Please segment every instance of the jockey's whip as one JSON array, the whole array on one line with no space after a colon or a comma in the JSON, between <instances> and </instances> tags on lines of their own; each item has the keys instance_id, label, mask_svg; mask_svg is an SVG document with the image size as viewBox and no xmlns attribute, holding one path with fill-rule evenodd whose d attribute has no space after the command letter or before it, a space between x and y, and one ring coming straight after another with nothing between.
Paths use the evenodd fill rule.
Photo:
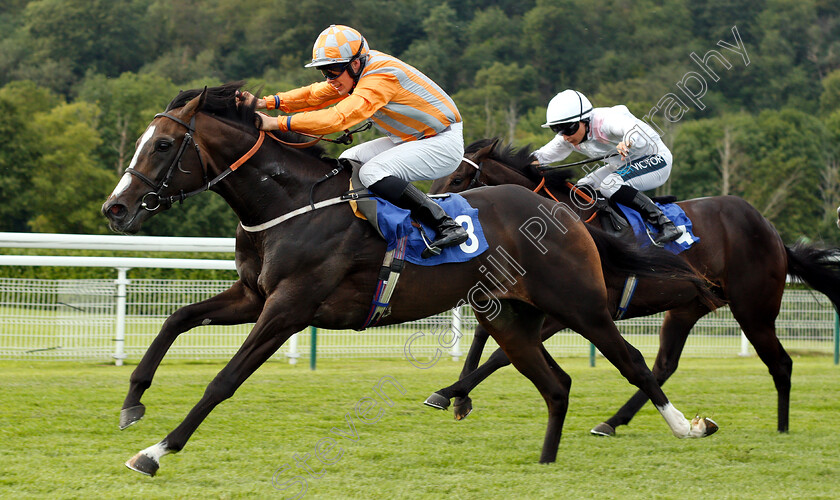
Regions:
<instances>
[{"instance_id":1,"label":"jockey's whip","mask_svg":"<svg viewBox=\"0 0 840 500\"><path fill-rule=\"evenodd\" d=\"M596 162L601 161L621 154L617 152L598 157L571 163L558 165L554 165L550 164L543 166L536 167L539 172L546 172L561 169L573 167Z\"/></svg>"}]
</instances>

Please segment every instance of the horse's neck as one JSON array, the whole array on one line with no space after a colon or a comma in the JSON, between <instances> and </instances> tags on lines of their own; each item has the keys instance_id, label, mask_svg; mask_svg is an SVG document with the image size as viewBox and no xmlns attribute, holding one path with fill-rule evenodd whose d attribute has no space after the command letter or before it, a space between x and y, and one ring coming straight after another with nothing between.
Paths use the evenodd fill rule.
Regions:
<instances>
[{"instance_id":1,"label":"horse's neck","mask_svg":"<svg viewBox=\"0 0 840 500\"><path fill-rule=\"evenodd\" d=\"M515 168L500 162L498 167L505 170L498 172L504 175L504 180L498 183L515 184L520 185L530 189L545 197L550 198L568 206L585 220L589 219L595 209L594 207L586 208L581 206L583 200L579 203L574 203L571 198L571 187L550 187L543 182L538 182L521 173Z\"/></svg>"},{"instance_id":2,"label":"horse's neck","mask_svg":"<svg viewBox=\"0 0 840 500\"><path fill-rule=\"evenodd\" d=\"M521 173L515 168L507 165L499 160L494 160L496 163L496 174L500 179L492 184L516 184L533 190L537 187L538 183Z\"/></svg>"}]
</instances>

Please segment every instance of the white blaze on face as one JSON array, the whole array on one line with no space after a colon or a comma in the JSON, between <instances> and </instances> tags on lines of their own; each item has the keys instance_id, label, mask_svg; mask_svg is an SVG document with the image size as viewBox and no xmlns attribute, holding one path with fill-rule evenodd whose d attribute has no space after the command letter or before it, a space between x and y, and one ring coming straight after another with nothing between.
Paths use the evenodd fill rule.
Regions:
<instances>
[{"instance_id":1,"label":"white blaze on face","mask_svg":"<svg viewBox=\"0 0 840 500\"><path fill-rule=\"evenodd\" d=\"M119 196L122 192L126 190L130 184L131 180L131 175L126 172L122 177L112 193L111 197Z\"/></svg>"},{"instance_id":2,"label":"white blaze on face","mask_svg":"<svg viewBox=\"0 0 840 500\"><path fill-rule=\"evenodd\" d=\"M150 125L142 136L133 156L131 160L128 168L133 168L136 166L140 153L146 144L154 135L156 127L155 125ZM121 195L129 186L132 178L130 174L126 172L117 185L111 195L111 197L115 197Z\"/></svg>"}]
</instances>

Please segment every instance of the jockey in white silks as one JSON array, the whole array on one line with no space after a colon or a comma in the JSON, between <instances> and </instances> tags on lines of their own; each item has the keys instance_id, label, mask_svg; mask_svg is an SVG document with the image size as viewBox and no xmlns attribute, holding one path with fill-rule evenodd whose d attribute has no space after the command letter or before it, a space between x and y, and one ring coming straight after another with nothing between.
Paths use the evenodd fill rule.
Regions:
<instances>
[{"instance_id":1,"label":"jockey in white silks","mask_svg":"<svg viewBox=\"0 0 840 500\"><path fill-rule=\"evenodd\" d=\"M550 102L547 109L547 121L542 127L549 128L557 134L552 140L534 153L537 162L544 164L560 161L576 151L592 158L606 157L604 165L582 178L577 185L586 185L601 192L603 196L638 211L659 233L651 238L654 244L660 246L679 237L682 233L673 223L643 191L653 189L664 184L670 175L673 160L672 155L659 136L650 126L637 118L623 105L606 108L593 108L589 100L581 93L575 90L567 89L555 96Z\"/></svg>"}]
</instances>

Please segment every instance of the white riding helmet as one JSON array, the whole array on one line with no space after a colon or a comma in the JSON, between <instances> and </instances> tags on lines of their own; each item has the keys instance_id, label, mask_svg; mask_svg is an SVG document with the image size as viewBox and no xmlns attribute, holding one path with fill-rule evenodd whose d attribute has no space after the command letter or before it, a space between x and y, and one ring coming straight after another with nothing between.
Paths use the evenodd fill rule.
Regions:
<instances>
[{"instance_id":1,"label":"white riding helmet","mask_svg":"<svg viewBox=\"0 0 840 500\"><path fill-rule=\"evenodd\" d=\"M551 99L548 105L546 115L547 121L541 128L549 128L553 125L570 122L574 122L586 120L591 116L593 108L589 100L581 93L575 90L568 89L559 93Z\"/></svg>"}]
</instances>

